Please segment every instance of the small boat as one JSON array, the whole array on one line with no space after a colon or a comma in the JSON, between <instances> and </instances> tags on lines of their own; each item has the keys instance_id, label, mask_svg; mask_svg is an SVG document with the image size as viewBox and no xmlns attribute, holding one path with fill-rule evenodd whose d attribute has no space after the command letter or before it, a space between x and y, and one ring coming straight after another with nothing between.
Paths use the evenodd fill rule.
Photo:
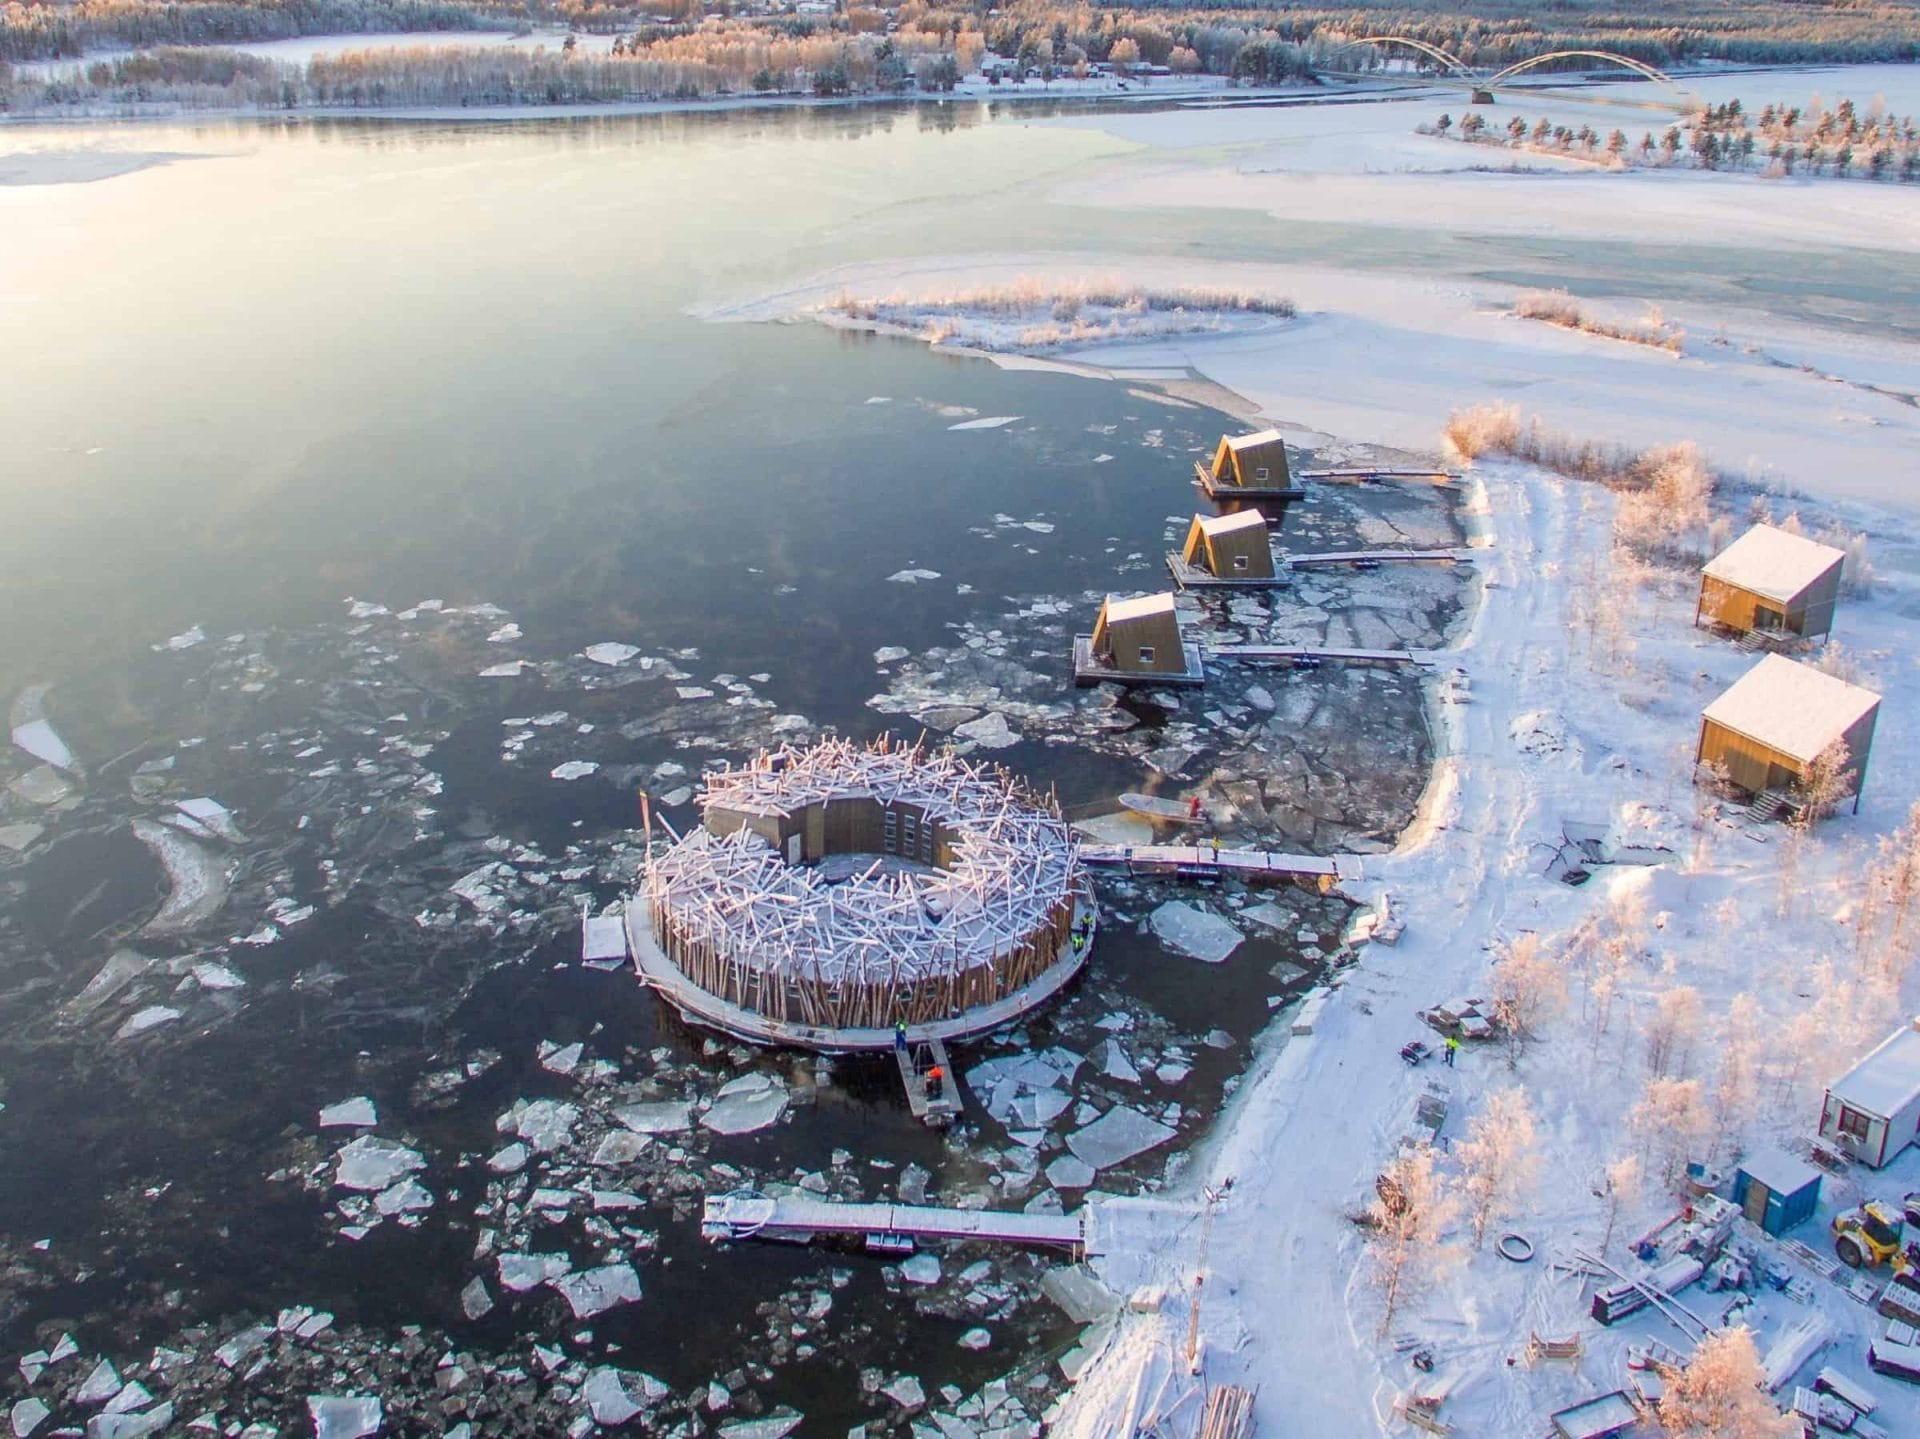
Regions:
<instances>
[{"instance_id":1,"label":"small boat","mask_svg":"<svg viewBox=\"0 0 1920 1439\"><path fill-rule=\"evenodd\" d=\"M1119 795L1119 803L1126 809L1146 816L1158 822L1177 824L1189 824L1198 823L1207 818L1205 811L1192 801L1172 799L1130 792Z\"/></svg>"}]
</instances>

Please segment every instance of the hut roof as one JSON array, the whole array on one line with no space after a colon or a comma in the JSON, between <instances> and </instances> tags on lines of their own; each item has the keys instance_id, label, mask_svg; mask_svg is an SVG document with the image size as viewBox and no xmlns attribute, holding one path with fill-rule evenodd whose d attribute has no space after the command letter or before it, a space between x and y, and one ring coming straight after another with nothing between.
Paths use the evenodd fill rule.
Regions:
<instances>
[{"instance_id":1,"label":"hut roof","mask_svg":"<svg viewBox=\"0 0 1920 1439\"><path fill-rule=\"evenodd\" d=\"M1878 705L1881 696L1800 662L1769 654L1704 709L1703 718L1807 764Z\"/></svg>"},{"instance_id":2,"label":"hut roof","mask_svg":"<svg viewBox=\"0 0 1920 1439\"><path fill-rule=\"evenodd\" d=\"M1218 516L1196 516L1202 532L1211 538L1253 529L1266 530L1266 517L1259 510L1245 510L1234 514Z\"/></svg>"},{"instance_id":3,"label":"hut roof","mask_svg":"<svg viewBox=\"0 0 1920 1439\"><path fill-rule=\"evenodd\" d=\"M1162 614L1173 614L1175 606L1174 597L1170 591L1124 599L1109 595L1104 606L1106 619L1110 624Z\"/></svg>"},{"instance_id":4,"label":"hut roof","mask_svg":"<svg viewBox=\"0 0 1920 1439\"><path fill-rule=\"evenodd\" d=\"M1890 1118L1920 1091L1920 1019L1897 1030L1866 1056L1847 1074L1829 1085L1830 1092L1850 1105L1882 1118Z\"/></svg>"},{"instance_id":5,"label":"hut roof","mask_svg":"<svg viewBox=\"0 0 1920 1439\"><path fill-rule=\"evenodd\" d=\"M1776 1147L1768 1146L1757 1149L1741 1161L1737 1167L1777 1194L1793 1194L1819 1182L1821 1173L1805 1161Z\"/></svg>"},{"instance_id":6,"label":"hut roof","mask_svg":"<svg viewBox=\"0 0 1920 1439\"><path fill-rule=\"evenodd\" d=\"M1783 603L1791 601L1845 557L1843 551L1769 525L1757 524L1704 565L1704 575Z\"/></svg>"},{"instance_id":7,"label":"hut roof","mask_svg":"<svg viewBox=\"0 0 1920 1439\"><path fill-rule=\"evenodd\" d=\"M1280 429L1268 429L1262 431L1236 436L1225 437L1225 442L1230 450L1237 451L1243 449L1264 446L1282 440Z\"/></svg>"}]
</instances>

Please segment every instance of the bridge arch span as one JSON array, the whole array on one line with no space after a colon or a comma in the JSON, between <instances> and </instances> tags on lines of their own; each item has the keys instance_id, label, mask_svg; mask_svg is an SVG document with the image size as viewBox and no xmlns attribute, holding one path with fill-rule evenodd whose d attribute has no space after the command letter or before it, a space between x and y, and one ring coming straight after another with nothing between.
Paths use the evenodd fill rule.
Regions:
<instances>
[{"instance_id":1,"label":"bridge arch span","mask_svg":"<svg viewBox=\"0 0 1920 1439\"><path fill-rule=\"evenodd\" d=\"M1336 48L1367 45L1382 48L1393 46L1405 47L1438 64L1455 76L1469 80L1473 78L1472 71L1461 61L1443 49L1424 41L1402 36L1365 36L1349 38L1339 42Z\"/></svg>"},{"instance_id":2,"label":"bridge arch span","mask_svg":"<svg viewBox=\"0 0 1920 1439\"><path fill-rule=\"evenodd\" d=\"M1537 55L1500 69L1482 82L1486 88L1491 89L1523 73L1557 61L1569 59L1586 59L1604 62L1621 67L1645 79L1662 85L1679 94L1685 93L1679 83L1664 72L1646 63L1612 52L1589 50L1561 50Z\"/></svg>"}]
</instances>

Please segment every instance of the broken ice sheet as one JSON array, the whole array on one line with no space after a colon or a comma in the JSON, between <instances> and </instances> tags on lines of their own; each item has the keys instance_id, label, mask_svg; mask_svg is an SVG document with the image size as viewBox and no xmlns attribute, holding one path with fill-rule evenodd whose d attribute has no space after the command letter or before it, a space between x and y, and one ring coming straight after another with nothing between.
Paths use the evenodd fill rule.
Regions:
<instances>
[{"instance_id":1,"label":"broken ice sheet","mask_svg":"<svg viewBox=\"0 0 1920 1439\"><path fill-rule=\"evenodd\" d=\"M426 1159L417 1152L395 1141L370 1135L364 1135L341 1147L336 1156L336 1184L357 1191L373 1192L387 1190L405 1176L426 1166Z\"/></svg>"},{"instance_id":2,"label":"broken ice sheet","mask_svg":"<svg viewBox=\"0 0 1920 1439\"><path fill-rule=\"evenodd\" d=\"M550 1072L563 1076L570 1076L579 1065L584 1051L584 1043L576 1042L563 1046L551 1041L543 1041L538 1045L537 1058L542 1067Z\"/></svg>"},{"instance_id":3,"label":"broken ice sheet","mask_svg":"<svg viewBox=\"0 0 1920 1439\"><path fill-rule=\"evenodd\" d=\"M803 1414L782 1406L766 1417L732 1421L721 1425L718 1431L721 1439L784 1439L798 1428L804 1420Z\"/></svg>"},{"instance_id":4,"label":"broken ice sheet","mask_svg":"<svg viewBox=\"0 0 1920 1439\"><path fill-rule=\"evenodd\" d=\"M550 772L550 777L557 780L568 781L584 778L597 772L600 767L597 761L570 760L554 767Z\"/></svg>"},{"instance_id":5,"label":"broken ice sheet","mask_svg":"<svg viewBox=\"0 0 1920 1439\"><path fill-rule=\"evenodd\" d=\"M662 1134L684 1131L691 1127L690 1103L686 1101L652 1101L623 1106L614 1110L614 1118L629 1130L642 1135Z\"/></svg>"},{"instance_id":6,"label":"broken ice sheet","mask_svg":"<svg viewBox=\"0 0 1920 1439\"><path fill-rule=\"evenodd\" d=\"M318 1125L321 1129L343 1127L371 1127L377 1124L377 1111L374 1103L369 1097L361 1096L337 1102L321 1108L318 1113Z\"/></svg>"},{"instance_id":7,"label":"broken ice sheet","mask_svg":"<svg viewBox=\"0 0 1920 1439\"><path fill-rule=\"evenodd\" d=\"M176 1020L182 1016L179 1010L164 1006L149 1006L138 1011L128 1018L116 1032L115 1039L122 1039L131 1037Z\"/></svg>"},{"instance_id":8,"label":"broken ice sheet","mask_svg":"<svg viewBox=\"0 0 1920 1439\"><path fill-rule=\"evenodd\" d=\"M575 1272L550 1281L551 1285L566 1298L576 1318L585 1319L617 1306L640 1300L641 1290L638 1275L631 1265L622 1263Z\"/></svg>"},{"instance_id":9,"label":"broken ice sheet","mask_svg":"<svg viewBox=\"0 0 1920 1439\"><path fill-rule=\"evenodd\" d=\"M496 1121L496 1128L503 1133L513 1133L530 1144L536 1152L548 1153L561 1148L570 1141L572 1132L580 1117L576 1105L544 1099L533 1101L520 1100Z\"/></svg>"},{"instance_id":10,"label":"broken ice sheet","mask_svg":"<svg viewBox=\"0 0 1920 1439\"><path fill-rule=\"evenodd\" d=\"M1073 1155L1095 1170L1110 1168L1174 1138L1176 1131L1138 1111L1122 1106L1115 1106L1097 1120L1068 1136L1067 1144Z\"/></svg>"},{"instance_id":11,"label":"broken ice sheet","mask_svg":"<svg viewBox=\"0 0 1920 1439\"><path fill-rule=\"evenodd\" d=\"M1237 927L1213 912L1183 901L1169 901L1156 908L1150 919L1153 932L1167 948L1207 963L1217 964L1226 961L1243 937Z\"/></svg>"},{"instance_id":12,"label":"broken ice sheet","mask_svg":"<svg viewBox=\"0 0 1920 1439\"><path fill-rule=\"evenodd\" d=\"M377 1396L310 1396L307 1403L316 1439L362 1439L379 1431L383 1417L382 1402Z\"/></svg>"},{"instance_id":13,"label":"broken ice sheet","mask_svg":"<svg viewBox=\"0 0 1920 1439\"><path fill-rule=\"evenodd\" d=\"M756 1131L770 1126L778 1120L787 1108L789 1100L785 1087L768 1076L752 1073L731 1081L720 1090L714 1104L700 1119L704 1127L719 1134L734 1135Z\"/></svg>"},{"instance_id":14,"label":"broken ice sheet","mask_svg":"<svg viewBox=\"0 0 1920 1439\"><path fill-rule=\"evenodd\" d=\"M497 1259L498 1278L502 1287L512 1292L524 1292L562 1277L572 1270L572 1261L566 1253L544 1254L500 1254Z\"/></svg>"},{"instance_id":15,"label":"broken ice sheet","mask_svg":"<svg viewBox=\"0 0 1920 1439\"><path fill-rule=\"evenodd\" d=\"M618 666L626 663L641 653L638 647L622 643L612 642L603 642L588 646L582 651L586 658L600 664L611 666Z\"/></svg>"},{"instance_id":16,"label":"broken ice sheet","mask_svg":"<svg viewBox=\"0 0 1920 1439\"><path fill-rule=\"evenodd\" d=\"M667 1385L647 1374L604 1366L590 1372L580 1391L595 1421L609 1426L622 1424L637 1416L649 1405L657 1402L671 1392Z\"/></svg>"}]
</instances>

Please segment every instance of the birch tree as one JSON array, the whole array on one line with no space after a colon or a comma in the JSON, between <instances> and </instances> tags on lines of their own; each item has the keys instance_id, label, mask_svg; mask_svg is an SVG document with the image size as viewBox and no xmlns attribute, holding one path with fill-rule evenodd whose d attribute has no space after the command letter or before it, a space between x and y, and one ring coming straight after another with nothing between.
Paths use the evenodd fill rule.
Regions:
<instances>
[{"instance_id":1,"label":"birch tree","mask_svg":"<svg viewBox=\"0 0 1920 1439\"><path fill-rule=\"evenodd\" d=\"M1697 990L1688 985L1675 985L1657 992L1653 999L1653 1011L1644 1028L1648 1073L1654 1077L1685 1077L1690 1069L1691 1054L1700 1022L1701 1004Z\"/></svg>"},{"instance_id":2,"label":"birch tree","mask_svg":"<svg viewBox=\"0 0 1920 1439\"><path fill-rule=\"evenodd\" d=\"M1534 1035L1535 1027L1554 1014L1564 997L1564 981L1558 965L1542 953L1537 934L1526 933L1501 943L1489 976L1490 1013L1507 1051L1509 1068L1516 1067L1524 1045Z\"/></svg>"},{"instance_id":3,"label":"birch tree","mask_svg":"<svg viewBox=\"0 0 1920 1439\"><path fill-rule=\"evenodd\" d=\"M1646 1083L1639 1099L1628 1116L1628 1126L1638 1137L1643 1151L1664 1184L1676 1187L1692 1148L1704 1137L1710 1123L1703 1100L1700 1080L1652 1077Z\"/></svg>"},{"instance_id":4,"label":"birch tree","mask_svg":"<svg viewBox=\"0 0 1920 1439\"><path fill-rule=\"evenodd\" d=\"M1621 1209L1636 1202L1642 1187L1641 1163L1637 1155L1627 1154L1615 1159L1606 1166L1600 1193L1604 1206L1605 1220L1601 1246L1602 1256L1609 1250Z\"/></svg>"},{"instance_id":5,"label":"birch tree","mask_svg":"<svg viewBox=\"0 0 1920 1439\"><path fill-rule=\"evenodd\" d=\"M1482 1248L1488 1223L1512 1212L1530 1192L1537 1177L1541 1161L1537 1146L1535 1118L1523 1088L1509 1087L1491 1093L1481 1111L1468 1123L1465 1138L1453 1149L1462 1167L1461 1189L1475 1249Z\"/></svg>"},{"instance_id":6,"label":"birch tree","mask_svg":"<svg viewBox=\"0 0 1920 1439\"><path fill-rule=\"evenodd\" d=\"M1699 1342L1690 1360L1682 1368L1665 1372L1666 1388L1657 1411L1662 1430L1678 1439L1787 1439L1800 1433L1799 1419L1781 1414L1762 1387L1764 1374L1751 1330L1741 1324L1710 1333Z\"/></svg>"},{"instance_id":7,"label":"birch tree","mask_svg":"<svg viewBox=\"0 0 1920 1439\"><path fill-rule=\"evenodd\" d=\"M1383 1298L1383 1309L1377 1333L1384 1338L1404 1300L1451 1265L1456 1256L1455 1247L1444 1241L1444 1233L1458 1215L1459 1202L1435 1172L1433 1151L1423 1146L1401 1152L1379 1179L1376 1196L1365 1217L1370 1282Z\"/></svg>"}]
</instances>

